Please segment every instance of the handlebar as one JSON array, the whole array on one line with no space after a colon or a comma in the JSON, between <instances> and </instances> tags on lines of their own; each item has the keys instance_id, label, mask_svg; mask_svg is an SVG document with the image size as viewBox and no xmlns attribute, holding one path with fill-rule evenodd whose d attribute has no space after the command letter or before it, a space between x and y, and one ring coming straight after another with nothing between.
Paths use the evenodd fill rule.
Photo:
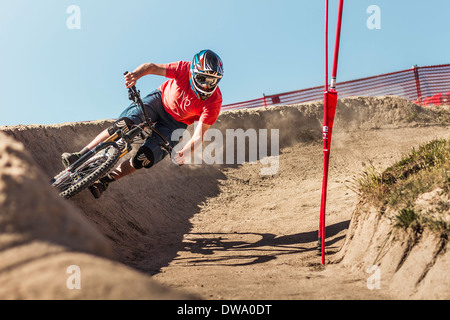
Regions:
<instances>
[{"instance_id":1,"label":"handlebar","mask_svg":"<svg viewBox=\"0 0 450 320\"><path fill-rule=\"evenodd\" d=\"M137 90L135 85L129 88L128 87L129 99L132 101L136 103L139 103L140 95L140 91ZM126 71L124 72L124 76L125 76L130 72Z\"/></svg>"},{"instance_id":2,"label":"handlebar","mask_svg":"<svg viewBox=\"0 0 450 320\"><path fill-rule=\"evenodd\" d=\"M145 108L143 103L140 97L140 90L137 90L136 86L135 85L129 88L128 87L128 92L129 100L133 101L136 104L140 106L142 112L144 117L144 121L148 124L149 128L160 137L163 142L159 144L163 148L170 154L172 152L172 148L170 144L165 138L155 127L155 125L148 116L148 115ZM130 72L126 71L125 70L124 75L124 76L128 74Z\"/></svg>"}]
</instances>

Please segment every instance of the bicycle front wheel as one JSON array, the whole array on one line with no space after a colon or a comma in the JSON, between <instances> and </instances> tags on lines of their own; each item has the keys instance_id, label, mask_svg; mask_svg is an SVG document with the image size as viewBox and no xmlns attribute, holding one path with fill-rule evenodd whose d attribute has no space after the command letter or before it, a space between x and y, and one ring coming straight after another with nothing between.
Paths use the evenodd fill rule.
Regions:
<instances>
[{"instance_id":1,"label":"bicycle front wheel","mask_svg":"<svg viewBox=\"0 0 450 320\"><path fill-rule=\"evenodd\" d=\"M99 179L107 174L115 166L119 159L121 153L119 147L114 143L112 144L105 144L97 147L95 153L68 175L67 179L58 186L61 190L60 195L62 197L68 199L79 193L93 184Z\"/></svg>"}]
</instances>

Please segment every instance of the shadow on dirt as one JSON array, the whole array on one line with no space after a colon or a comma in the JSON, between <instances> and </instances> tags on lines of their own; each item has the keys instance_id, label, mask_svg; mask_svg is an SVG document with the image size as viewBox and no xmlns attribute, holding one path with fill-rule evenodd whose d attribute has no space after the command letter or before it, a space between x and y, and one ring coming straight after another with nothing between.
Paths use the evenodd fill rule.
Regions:
<instances>
[{"instance_id":1,"label":"shadow on dirt","mask_svg":"<svg viewBox=\"0 0 450 320\"><path fill-rule=\"evenodd\" d=\"M187 265L210 265L233 266L243 266L264 263L276 259L281 256L309 252L313 253L317 251L316 245L317 241L317 231L311 231L288 235L279 236L269 233L191 233L189 239L183 242L183 247L179 251L188 251L191 253L197 254L197 258L191 259L184 261ZM327 226L327 237L326 246L330 248L345 237L344 235L337 235L349 227L350 221L348 220ZM210 257L212 255L218 256L216 258Z\"/></svg>"}]
</instances>

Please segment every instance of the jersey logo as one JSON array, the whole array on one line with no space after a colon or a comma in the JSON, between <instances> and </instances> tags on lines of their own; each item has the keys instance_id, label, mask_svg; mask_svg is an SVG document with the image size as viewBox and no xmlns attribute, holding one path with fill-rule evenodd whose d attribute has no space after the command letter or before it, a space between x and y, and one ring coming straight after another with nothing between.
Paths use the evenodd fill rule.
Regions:
<instances>
[{"instance_id":1,"label":"jersey logo","mask_svg":"<svg viewBox=\"0 0 450 320\"><path fill-rule=\"evenodd\" d=\"M183 91L181 95L181 101L182 99L181 108L185 109L191 105L191 100L188 99L188 95Z\"/></svg>"}]
</instances>

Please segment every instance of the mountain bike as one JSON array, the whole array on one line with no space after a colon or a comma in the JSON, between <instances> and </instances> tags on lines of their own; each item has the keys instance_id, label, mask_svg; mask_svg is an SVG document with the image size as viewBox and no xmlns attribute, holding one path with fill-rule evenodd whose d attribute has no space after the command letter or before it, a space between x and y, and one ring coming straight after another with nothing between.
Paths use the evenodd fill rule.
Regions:
<instances>
[{"instance_id":1,"label":"mountain bike","mask_svg":"<svg viewBox=\"0 0 450 320\"><path fill-rule=\"evenodd\" d=\"M135 86L128 88L128 95L130 100L139 108L144 121L132 127L129 131L125 133L121 130L117 131L107 139L99 144L63 171L56 175L51 181L52 186L59 189L59 195L64 198L68 199L79 193L92 185L98 180L107 175L115 166L120 158L132 151L134 142L140 139L145 140L154 134L161 138L159 145L162 149L171 154L172 148L170 144L160 132L155 127L155 125L148 116L144 105L140 96L140 91ZM129 73L125 71L124 75Z\"/></svg>"}]
</instances>

